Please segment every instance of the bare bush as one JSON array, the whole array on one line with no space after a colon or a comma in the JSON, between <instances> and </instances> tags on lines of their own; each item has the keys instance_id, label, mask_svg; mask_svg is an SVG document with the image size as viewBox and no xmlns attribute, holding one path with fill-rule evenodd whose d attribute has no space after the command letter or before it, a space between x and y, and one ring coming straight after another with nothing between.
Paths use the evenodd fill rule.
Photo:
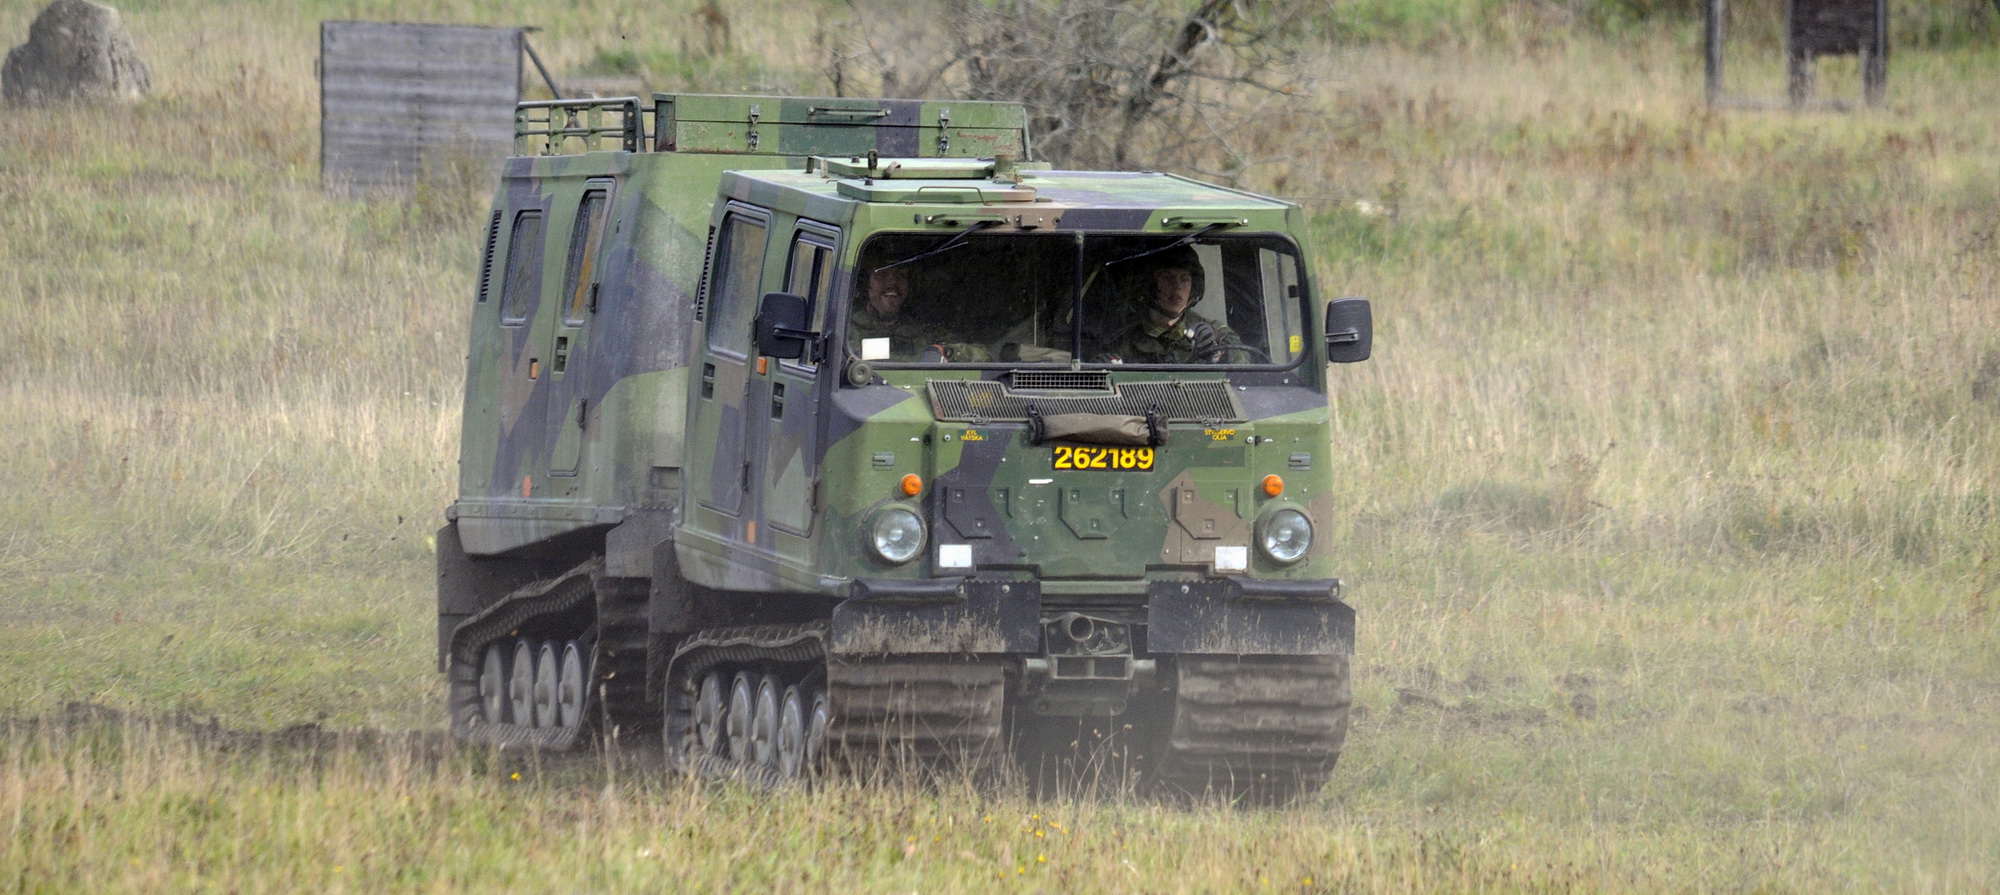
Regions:
<instances>
[{"instance_id":1,"label":"bare bush","mask_svg":"<svg viewBox=\"0 0 2000 895\"><path fill-rule=\"evenodd\" d=\"M1300 38L1313 29L1307 12L1327 6L1307 0L931 0L915 6L883 0L849 0L850 17L822 33L828 72L837 92L904 97L938 96L1023 102L1030 112L1035 155L1060 167L1126 169L1168 166L1233 181L1254 165L1273 163L1295 148L1270 137L1275 129L1250 125L1301 115L1308 84L1299 54Z\"/></svg>"}]
</instances>

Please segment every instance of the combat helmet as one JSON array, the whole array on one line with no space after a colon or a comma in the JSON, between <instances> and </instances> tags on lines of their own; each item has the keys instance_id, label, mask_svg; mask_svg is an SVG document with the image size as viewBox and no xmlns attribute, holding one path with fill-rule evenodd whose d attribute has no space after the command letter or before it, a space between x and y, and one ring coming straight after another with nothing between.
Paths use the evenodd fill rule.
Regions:
<instances>
[{"instance_id":1,"label":"combat helmet","mask_svg":"<svg viewBox=\"0 0 2000 895\"><path fill-rule=\"evenodd\" d=\"M1134 300L1141 304L1151 301L1153 296L1153 277L1157 271L1169 269L1188 270L1192 276L1191 294L1193 302L1199 302L1205 293L1204 268L1193 246L1181 245L1158 253L1144 256L1137 260L1134 276Z\"/></svg>"}]
</instances>

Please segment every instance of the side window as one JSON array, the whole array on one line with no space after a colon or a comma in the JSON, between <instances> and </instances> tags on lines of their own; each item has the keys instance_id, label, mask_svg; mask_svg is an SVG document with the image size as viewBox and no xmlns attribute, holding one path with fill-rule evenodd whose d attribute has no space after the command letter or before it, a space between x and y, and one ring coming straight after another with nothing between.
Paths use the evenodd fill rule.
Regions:
<instances>
[{"instance_id":1,"label":"side window","mask_svg":"<svg viewBox=\"0 0 2000 895\"><path fill-rule=\"evenodd\" d=\"M586 191L580 204L570 240L565 282L565 293L568 297L564 321L571 326L583 323L592 287L596 280L595 264L598 258L608 207L608 190L593 189Z\"/></svg>"},{"instance_id":2,"label":"side window","mask_svg":"<svg viewBox=\"0 0 2000 895\"><path fill-rule=\"evenodd\" d=\"M763 256L767 245L768 229L764 222L732 213L725 221L716 246L716 255L708 292L710 308L707 317L707 340L710 347L745 355L749 352L750 326L755 310Z\"/></svg>"},{"instance_id":3,"label":"side window","mask_svg":"<svg viewBox=\"0 0 2000 895\"><path fill-rule=\"evenodd\" d=\"M1271 361L1275 363L1290 363L1303 352L1304 344L1305 317L1302 305L1298 262L1296 257L1264 248L1259 250L1263 303L1267 310L1266 329L1269 339Z\"/></svg>"},{"instance_id":4,"label":"side window","mask_svg":"<svg viewBox=\"0 0 2000 895\"><path fill-rule=\"evenodd\" d=\"M814 294L815 298L813 318L814 329L824 331L825 327L826 309L832 293L834 278L834 267L831 250L821 250L820 255L820 266L817 274Z\"/></svg>"},{"instance_id":5,"label":"side window","mask_svg":"<svg viewBox=\"0 0 2000 895\"><path fill-rule=\"evenodd\" d=\"M796 240L793 247L786 284L786 291L807 298L810 303L815 303L818 297L814 292L818 284L817 278L822 259L828 250L802 238Z\"/></svg>"},{"instance_id":6,"label":"side window","mask_svg":"<svg viewBox=\"0 0 2000 895\"><path fill-rule=\"evenodd\" d=\"M808 238L806 234L800 234L794 241L787 277L786 291L807 298L812 330L823 331L833 274L832 248L824 242Z\"/></svg>"},{"instance_id":7,"label":"side window","mask_svg":"<svg viewBox=\"0 0 2000 895\"><path fill-rule=\"evenodd\" d=\"M1212 321L1229 321L1229 312L1224 299L1226 279L1220 247L1212 245L1198 245L1194 247L1202 269L1196 282L1201 284L1202 293L1193 297L1194 302L1190 309Z\"/></svg>"},{"instance_id":8,"label":"side window","mask_svg":"<svg viewBox=\"0 0 2000 895\"><path fill-rule=\"evenodd\" d=\"M509 241L506 276L503 287L502 322L507 325L518 325L529 318L540 290L543 249L544 220L541 211L522 211L516 218Z\"/></svg>"}]
</instances>

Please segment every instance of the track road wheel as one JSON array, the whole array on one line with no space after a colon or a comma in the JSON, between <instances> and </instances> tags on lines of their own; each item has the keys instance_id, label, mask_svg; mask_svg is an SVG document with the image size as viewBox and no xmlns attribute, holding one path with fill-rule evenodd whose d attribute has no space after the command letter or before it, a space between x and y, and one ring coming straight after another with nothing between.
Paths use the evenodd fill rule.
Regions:
<instances>
[{"instance_id":1,"label":"track road wheel","mask_svg":"<svg viewBox=\"0 0 2000 895\"><path fill-rule=\"evenodd\" d=\"M779 701L777 730L775 746L777 770L782 778L789 780L799 777L805 762L806 721L807 707L799 686L786 687Z\"/></svg>"},{"instance_id":2,"label":"track road wheel","mask_svg":"<svg viewBox=\"0 0 2000 895\"><path fill-rule=\"evenodd\" d=\"M523 727L533 727L533 697L535 654L531 642L524 638L517 641L511 663L508 692L511 712L510 719L513 724Z\"/></svg>"},{"instance_id":3,"label":"track road wheel","mask_svg":"<svg viewBox=\"0 0 2000 895\"><path fill-rule=\"evenodd\" d=\"M534 710L534 726L538 728L554 728L557 722L557 680L559 673L558 659L554 642L546 641L541 644L537 653L533 694Z\"/></svg>"},{"instance_id":4,"label":"track road wheel","mask_svg":"<svg viewBox=\"0 0 2000 895\"><path fill-rule=\"evenodd\" d=\"M496 642L488 645L484 651L478 683L478 690L481 714L484 721L490 724L502 724L507 722L507 658L502 643Z\"/></svg>"},{"instance_id":5,"label":"track road wheel","mask_svg":"<svg viewBox=\"0 0 2000 895\"><path fill-rule=\"evenodd\" d=\"M778 723L779 687L776 678L771 675L763 675L755 693L750 733L752 763L764 767L774 767Z\"/></svg>"},{"instance_id":6,"label":"track road wheel","mask_svg":"<svg viewBox=\"0 0 2000 895\"><path fill-rule=\"evenodd\" d=\"M826 693L816 688L810 691L805 701L807 706L805 733L803 744L803 772L807 774L817 773L824 765L824 758L830 720L830 711Z\"/></svg>"},{"instance_id":7,"label":"track road wheel","mask_svg":"<svg viewBox=\"0 0 2000 895\"><path fill-rule=\"evenodd\" d=\"M557 722L560 727L568 729L579 727L583 719L583 706L585 699L584 668L581 647L572 639L564 645L557 678Z\"/></svg>"},{"instance_id":8,"label":"track road wheel","mask_svg":"<svg viewBox=\"0 0 2000 895\"><path fill-rule=\"evenodd\" d=\"M724 696L724 686L719 673L711 672L704 677L700 685L693 709L693 721L699 754L708 755L721 755L727 742L722 719L725 711Z\"/></svg>"},{"instance_id":9,"label":"track road wheel","mask_svg":"<svg viewBox=\"0 0 2000 895\"><path fill-rule=\"evenodd\" d=\"M754 703L756 676L748 672L739 672L734 678L730 691L727 710L724 719L724 725L727 753L731 761L740 766L746 764L751 754L751 740L750 729Z\"/></svg>"}]
</instances>

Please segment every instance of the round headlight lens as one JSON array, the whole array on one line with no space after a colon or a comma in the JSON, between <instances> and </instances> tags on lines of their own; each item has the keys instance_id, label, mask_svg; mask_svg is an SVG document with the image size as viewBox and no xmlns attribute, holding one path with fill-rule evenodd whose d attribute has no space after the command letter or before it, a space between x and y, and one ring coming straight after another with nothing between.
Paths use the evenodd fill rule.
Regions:
<instances>
[{"instance_id":1,"label":"round headlight lens","mask_svg":"<svg viewBox=\"0 0 2000 895\"><path fill-rule=\"evenodd\" d=\"M1280 563L1292 563L1303 557L1311 547L1313 537L1311 524L1304 514L1292 509L1281 509L1271 514L1264 523L1261 539L1261 547L1269 557Z\"/></svg>"},{"instance_id":2,"label":"round headlight lens","mask_svg":"<svg viewBox=\"0 0 2000 895\"><path fill-rule=\"evenodd\" d=\"M925 538L924 526L920 518L908 508L893 506L878 514L872 528L872 546L879 557L890 563L904 563L915 557L922 549Z\"/></svg>"}]
</instances>

